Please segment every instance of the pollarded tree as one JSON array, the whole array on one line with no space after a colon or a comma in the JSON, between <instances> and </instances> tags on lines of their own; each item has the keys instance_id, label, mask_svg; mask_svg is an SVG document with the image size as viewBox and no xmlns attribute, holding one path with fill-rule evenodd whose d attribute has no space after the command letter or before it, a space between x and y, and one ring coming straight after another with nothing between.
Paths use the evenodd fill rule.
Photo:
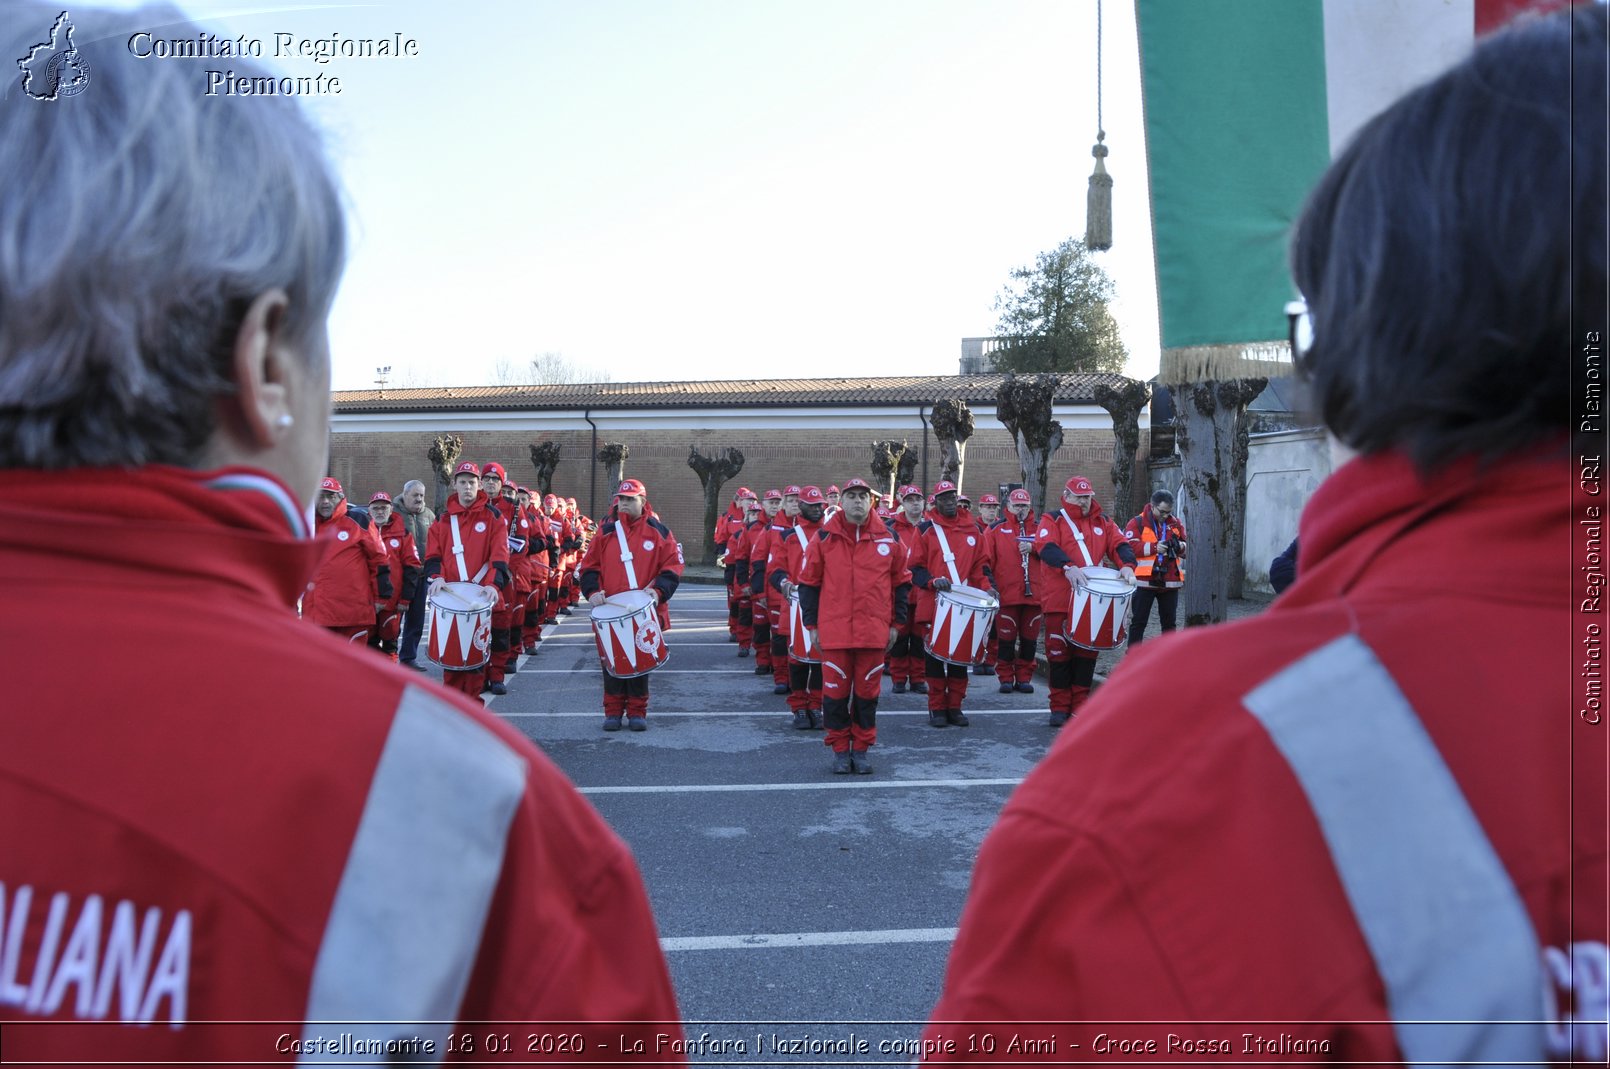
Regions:
<instances>
[{"instance_id":1,"label":"pollarded tree","mask_svg":"<svg viewBox=\"0 0 1610 1069\"><path fill-rule=\"evenodd\" d=\"M537 472L537 483L536 488L541 495L545 496L552 493L552 479L560 459L561 448L559 443L552 441L545 441L538 443L531 443L528 448L531 461Z\"/></svg>"},{"instance_id":2,"label":"pollarded tree","mask_svg":"<svg viewBox=\"0 0 1610 1069\"><path fill-rule=\"evenodd\" d=\"M1052 417L1054 398L1061 380L1056 374L1043 374L1020 378L1009 373L997 391L997 416L1013 436L1019 457L1023 483L1031 494L1034 516L1045 512L1048 470L1051 456L1059 449L1063 441L1062 426Z\"/></svg>"},{"instance_id":3,"label":"pollarded tree","mask_svg":"<svg viewBox=\"0 0 1610 1069\"><path fill-rule=\"evenodd\" d=\"M931 419L931 424L940 447L941 466L940 479L951 481L960 489L963 485L966 446L975 429L974 417L964 400L946 399L934 403Z\"/></svg>"},{"instance_id":4,"label":"pollarded tree","mask_svg":"<svg viewBox=\"0 0 1610 1069\"><path fill-rule=\"evenodd\" d=\"M462 453L463 440L461 436L450 434L443 434L436 437L429 448L428 456L437 481L437 492L435 496L435 510L439 515L445 510L449 492L452 486L453 472Z\"/></svg>"},{"instance_id":5,"label":"pollarded tree","mask_svg":"<svg viewBox=\"0 0 1610 1069\"><path fill-rule=\"evenodd\" d=\"M1226 620L1229 600L1238 596L1243 560L1246 468L1248 455L1247 405L1267 386L1267 379L1255 377L1203 381L1170 386L1176 405L1176 433L1181 456L1182 498L1179 505L1189 533L1189 579L1182 591L1181 604L1186 627Z\"/></svg>"},{"instance_id":6,"label":"pollarded tree","mask_svg":"<svg viewBox=\"0 0 1610 1069\"><path fill-rule=\"evenodd\" d=\"M1114 488L1113 508L1117 522L1125 522L1139 511L1139 503L1134 498L1132 482L1135 460L1139 447L1138 417L1150 399L1151 390L1147 383L1134 380L1125 380L1123 385L1116 389L1105 384L1096 385L1093 398L1110 414L1114 432L1114 452L1110 472Z\"/></svg>"},{"instance_id":7,"label":"pollarded tree","mask_svg":"<svg viewBox=\"0 0 1610 1069\"><path fill-rule=\"evenodd\" d=\"M604 471L612 494L624 478L624 465L629 456L629 446L623 443L606 443L598 451L597 457L605 466Z\"/></svg>"},{"instance_id":8,"label":"pollarded tree","mask_svg":"<svg viewBox=\"0 0 1610 1069\"><path fill-rule=\"evenodd\" d=\"M715 563L718 552L714 542L714 532L718 516L722 508L721 495L722 486L742 470L745 459L741 450L729 447L718 448L713 456L704 456L696 446L690 446L688 464L698 476L703 488L705 509L704 533L700 540L702 546L701 563L711 565Z\"/></svg>"},{"instance_id":9,"label":"pollarded tree","mask_svg":"<svg viewBox=\"0 0 1610 1069\"><path fill-rule=\"evenodd\" d=\"M892 495L895 489L895 482L903 460L909 451L907 441L879 440L871 443L871 457L870 468L880 492Z\"/></svg>"},{"instance_id":10,"label":"pollarded tree","mask_svg":"<svg viewBox=\"0 0 1610 1069\"><path fill-rule=\"evenodd\" d=\"M994 370L1019 373L1050 372L1121 372L1128 357L1109 307L1114 293L1113 282L1092 258L1083 241L1070 238L1053 250L1039 254L1035 264L1012 270L1009 284L998 296L994 306L999 315L996 331L1002 346L990 355Z\"/></svg>"}]
</instances>

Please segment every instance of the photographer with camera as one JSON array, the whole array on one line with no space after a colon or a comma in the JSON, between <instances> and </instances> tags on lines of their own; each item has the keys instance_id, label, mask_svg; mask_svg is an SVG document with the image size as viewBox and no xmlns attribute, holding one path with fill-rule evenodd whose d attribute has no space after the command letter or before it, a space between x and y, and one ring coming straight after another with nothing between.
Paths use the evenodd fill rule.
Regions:
<instances>
[{"instance_id":1,"label":"photographer with camera","mask_svg":"<svg viewBox=\"0 0 1610 1069\"><path fill-rule=\"evenodd\" d=\"M1183 586L1186 533L1183 523L1173 514L1174 498L1168 490L1158 490L1152 495L1150 504L1126 525L1125 534L1139 562L1136 570L1137 586L1133 599L1133 618L1129 629L1128 644L1131 648L1140 644L1151 613L1153 602L1157 604L1161 630L1166 633L1176 629L1179 589Z\"/></svg>"}]
</instances>

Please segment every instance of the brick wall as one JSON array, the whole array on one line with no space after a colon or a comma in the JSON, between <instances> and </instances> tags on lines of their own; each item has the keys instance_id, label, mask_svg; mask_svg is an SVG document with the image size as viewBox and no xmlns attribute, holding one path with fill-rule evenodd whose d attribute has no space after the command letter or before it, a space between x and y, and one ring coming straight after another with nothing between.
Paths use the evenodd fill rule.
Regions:
<instances>
[{"instance_id":1,"label":"brick wall","mask_svg":"<svg viewBox=\"0 0 1610 1069\"><path fill-rule=\"evenodd\" d=\"M652 505L684 544L703 541L703 497L698 477L686 463L691 445L708 455L724 445L742 450L746 463L736 479L722 487L723 504L741 484L759 493L790 484L827 486L857 476L874 483L870 465L870 442L880 439L905 439L919 455L917 478L922 479L921 440L907 429L868 428L855 431L700 430L617 433L612 437L630 447L624 473L645 482ZM395 494L409 478L426 482L428 499L435 503L435 482L427 456L436 432L340 432L331 438L331 473L342 482L351 500L366 504L369 494L381 488ZM556 441L562 449L551 487L556 494L575 497L584 512L593 500L589 430L553 432L509 431L464 432L464 458L480 463L495 460L505 465L513 481L536 488L536 473L527 448L533 442ZM1069 430L1051 465L1053 501L1063 480L1075 473L1090 477L1104 506L1112 507L1110 471L1113 437L1109 430ZM973 498L1021 478L1015 446L1004 428L980 426L967 446L963 490ZM596 516L607 512L611 491L601 462L596 464ZM940 452L936 442L929 440L927 489L939 476ZM1139 494L1145 487L1145 473L1137 463L1135 485ZM690 544L688 559L700 559ZM1144 432L1140 456L1147 454Z\"/></svg>"}]
</instances>

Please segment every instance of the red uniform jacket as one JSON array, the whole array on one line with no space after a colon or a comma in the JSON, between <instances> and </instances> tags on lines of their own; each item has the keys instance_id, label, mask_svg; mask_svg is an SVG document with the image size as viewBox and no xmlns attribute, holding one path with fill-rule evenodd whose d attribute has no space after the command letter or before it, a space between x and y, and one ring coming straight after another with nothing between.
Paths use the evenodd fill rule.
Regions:
<instances>
[{"instance_id":1,"label":"red uniform jacket","mask_svg":"<svg viewBox=\"0 0 1610 1069\"><path fill-rule=\"evenodd\" d=\"M928 1034L956 1037L960 1062L981 1022L1067 1021L1168 1023L1006 1028L1028 1039L1057 1031L1056 1061L1136 1057L1090 1046L1094 1035L1158 1043L1153 1058L1202 1062L1315 1060L1397 1065L1410 1059L1399 1040L1420 1041L1419 1064L1555 1062L1604 1059L1607 898L1605 724L1584 721L1574 697L1586 624L1570 589L1580 541L1570 514L1574 468L1562 453L1476 471L1467 464L1424 481L1395 454L1354 459L1320 486L1301 517L1302 575L1266 611L1245 621L1192 629L1130 653L1011 798L981 850L935 1019L971 1022L961 1029L931 1023ZM1365 932L1407 918L1388 942L1398 966L1383 971ZM1422 1020L1549 1022L1393 1029L1395 1009ZM1229 1041L1231 1057L1177 1044ZM1562 1019L1571 1011L1601 1022L1572 1029ZM1249 1054L1245 1032L1264 1045Z\"/></svg>"},{"instance_id":2,"label":"red uniform jacket","mask_svg":"<svg viewBox=\"0 0 1610 1069\"><path fill-rule=\"evenodd\" d=\"M902 544L882 521L871 515L861 527L851 526L841 511L825 521L807 553L800 579L802 619L807 627L817 627L821 649L886 649L889 627L905 622L911 579Z\"/></svg>"},{"instance_id":3,"label":"red uniform jacket","mask_svg":"<svg viewBox=\"0 0 1610 1069\"><path fill-rule=\"evenodd\" d=\"M631 590L655 590L659 596L658 614L662 630L670 627L668 602L677 589L684 566L683 553L672 533L645 504L644 514L635 520L613 512L593 538L580 565L580 587L583 598L600 591L609 596ZM631 567L635 582L628 576L620 534L624 534L631 556Z\"/></svg>"},{"instance_id":4,"label":"red uniform jacket","mask_svg":"<svg viewBox=\"0 0 1610 1069\"><path fill-rule=\"evenodd\" d=\"M500 515L490 507L485 491L481 491L472 505L466 508L455 495L449 498L447 507L430 530L424 564L426 578L440 574L446 581L478 583L501 590L510 583L507 530ZM455 520L458 539L455 543Z\"/></svg>"},{"instance_id":5,"label":"red uniform jacket","mask_svg":"<svg viewBox=\"0 0 1610 1069\"><path fill-rule=\"evenodd\" d=\"M349 1034L364 1043L418 1036L432 1041L436 1060L459 1021L662 1022L651 1024L580 1024L589 1051L676 1031L677 1008L641 879L625 846L535 745L474 703L298 620L292 607L318 563L299 505L275 478L249 468L200 473L153 466L132 471L0 472L0 573L25 612L0 612L0 644L26 653L29 670L11 673L0 728L0 867L7 924L0 976L19 978L24 998L0 998L0 1022L55 1020L50 1028L2 1025L7 1060L195 1065L297 1058L288 1045ZM122 630L96 663L119 681L116 703L59 685L82 660L77 605L112 598ZM93 500L121 518L111 542L62 501ZM342 1024L207 1024L197 1022L299 1022L314 1018Z\"/></svg>"},{"instance_id":6,"label":"red uniform jacket","mask_svg":"<svg viewBox=\"0 0 1610 1069\"><path fill-rule=\"evenodd\" d=\"M355 509L349 514L348 501L338 501L330 520L316 519L316 539L325 554L302 602L303 617L321 626L332 627L370 626L375 622L377 602L386 600L394 594L388 560L377 531L365 511Z\"/></svg>"},{"instance_id":7,"label":"red uniform jacket","mask_svg":"<svg viewBox=\"0 0 1610 1069\"><path fill-rule=\"evenodd\" d=\"M1003 606L1038 604L1037 592L1040 582L1038 572L1041 566L1031 553L1028 559L1030 591L1025 591L1024 574L1024 557L1021 551L1020 537L1035 538L1038 527L1033 525L1025 530L1014 515L1008 515L987 530L985 538L986 554L991 572Z\"/></svg>"},{"instance_id":8,"label":"red uniform jacket","mask_svg":"<svg viewBox=\"0 0 1610 1069\"><path fill-rule=\"evenodd\" d=\"M393 586L393 595L386 602L387 610L396 610L407 603L414 596L418 578L422 570L422 560L406 524L398 513L394 511L387 525L377 531L386 555Z\"/></svg>"},{"instance_id":9,"label":"red uniform jacket","mask_svg":"<svg viewBox=\"0 0 1610 1069\"><path fill-rule=\"evenodd\" d=\"M782 594L782 584L785 579L797 585L801 579L808 547L822 527L820 523L811 523L801 516L795 526L788 528L775 541L766 566L767 584L773 592L772 596L786 607L786 599ZM779 618L783 633L788 634L789 620L788 614L785 610Z\"/></svg>"},{"instance_id":10,"label":"red uniform jacket","mask_svg":"<svg viewBox=\"0 0 1610 1069\"><path fill-rule=\"evenodd\" d=\"M733 529L743 526L743 511L734 503L728 505L727 510L717 519L713 534L713 540L717 547L719 553L728 550Z\"/></svg>"},{"instance_id":11,"label":"red uniform jacket","mask_svg":"<svg viewBox=\"0 0 1610 1069\"><path fill-rule=\"evenodd\" d=\"M981 589L988 589L987 553L982 532L968 510L960 508L954 518L947 519L935 510L917 529L918 533L911 551L910 567L916 591L915 601L916 623L932 622L935 614L935 602L930 580L941 577ZM953 559L951 563L956 573L954 580L945 560L944 548L947 543ZM940 529L946 542L940 541Z\"/></svg>"},{"instance_id":12,"label":"red uniform jacket","mask_svg":"<svg viewBox=\"0 0 1610 1069\"><path fill-rule=\"evenodd\" d=\"M1103 564L1106 559L1134 566L1134 555L1121 528L1101 511L1100 503L1093 500L1089 516L1082 516L1071 506L1043 516L1032 553L1046 565L1040 574L1044 577L1043 589L1036 587L1039 602L1044 612L1050 614L1067 614L1071 599L1071 586L1062 568L1070 564L1077 567ZM1084 552L1080 550L1076 531L1084 538Z\"/></svg>"}]
</instances>

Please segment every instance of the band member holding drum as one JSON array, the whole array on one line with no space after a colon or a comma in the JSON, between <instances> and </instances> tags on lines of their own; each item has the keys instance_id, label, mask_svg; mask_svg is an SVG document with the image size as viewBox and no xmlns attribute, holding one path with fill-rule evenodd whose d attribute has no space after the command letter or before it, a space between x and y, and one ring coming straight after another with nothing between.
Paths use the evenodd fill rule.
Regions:
<instances>
[{"instance_id":1,"label":"band member holding drum","mask_svg":"<svg viewBox=\"0 0 1610 1069\"><path fill-rule=\"evenodd\" d=\"M368 644L396 660L403 622L409 611L422 569L422 562L415 543L403 519L394 512L390 494L378 490L372 497L369 506L370 517L387 555L387 561L393 581L393 593L377 612L376 626Z\"/></svg>"},{"instance_id":2,"label":"band member holding drum","mask_svg":"<svg viewBox=\"0 0 1610 1069\"><path fill-rule=\"evenodd\" d=\"M455 1060L448 1043L473 1036L480 1059L487 1022L563 1022L561 1052L648 1050L655 1065L681 1065L679 1013L641 878L625 845L537 746L475 702L296 617L295 605L323 556L309 520L329 458L331 357L327 321L346 257L345 201L319 134L294 96L208 100L188 69L132 56L126 42L152 28L194 42L205 32L172 10L74 10L73 62L93 74L82 97L29 101L11 85L0 110L0 400L0 641L8 668L0 720L0 1044L6 1064L236 1065L284 1057L271 1050L396 1052L348 1060ZM63 9L9 0L0 19L0 57L29 55ZM117 640L94 651L93 677L84 672L84 606L117 620ZM354 575L366 628L374 610L367 562ZM270 71L241 55L229 62L241 76L273 85ZM115 537L83 515L86 500L118 517ZM87 677L107 688L61 684Z\"/></svg>"},{"instance_id":3,"label":"band member holding drum","mask_svg":"<svg viewBox=\"0 0 1610 1069\"><path fill-rule=\"evenodd\" d=\"M392 573L378 534L366 511L348 508L341 482L327 476L322 482L315 508L315 533L326 555L302 599L303 618L337 633L357 645L366 645L380 608L393 596Z\"/></svg>"},{"instance_id":4,"label":"band member holding drum","mask_svg":"<svg viewBox=\"0 0 1610 1069\"><path fill-rule=\"evenodd\" d=\"M865 481L852 477L843 487L840 511L828 518L808 550L799 585L801 617L823 659L823 714L827 730L825 741L834 754L832 774L870 774L873 770L867 752L876 740L876 714L885 657L896 639L897 625L905 619L911 579L903 546L883 522L872 515L872 490Z\"/></svg>"},{"instance_id":5,"label":"band member holding drum","mask_svg":"<svg viewBox=\"0 0 1610 1069\"><path fill-rule=\"evenodd\" d=\"M612 596L633 591L647 591L656 600L658 624L662 632L671 626L667 603L677 589L683 569L683 554L673 534L654 514L646 499L646 487L636 479L625 479L616 490L613 509L592 540L580 565L580 592L595 609ZM632 731L645 731L649 697L648 675L622 679L603 671L604 731L620 731L623 716Z\"/></svg>"},{"instance_id":6,"label":"band member holding drum","mask_svg":"<svg viewBox=\"0 0 1610 1069\"><path fill-rule=\"evenodd\" d=\"M825 498L820 488L813 485L800 489L797 522L778 543L768 563L768 583L774 592L787 600L789 608L784 614L783 637L789 662L789 690L788 705L793 714L793 726L800 730L822 729L824 725L822 710L823 693L820 651L810 644L808 629L803 627L798 590L808 548L821 529L825 507Z\"/></svg>"},{"instance_id":7,"label":"band member holding drum","mask_svg":"<svg viewBox=\"0 0 1610 1069\"><path fill-rule=\"evenodd\" d=\"M505 681L508 670L516 584L513 577L513 565L509 565L509 581L499 587L499 601L494 609L491 627L491 656L485 668L484 688L497 696L508 693ZM481 488L487 499L487 507L502 527L502 536L507 543L513 511L504 496L506 485L506 472L502 465L494 461L481 465Z\"/></svg>"},{"instance_id":8,"label":"band member holding drum","mask_svg":"<svg viewBox=\"0 0 1610 1069\"><path fill-rule=\"evenodd\" d=\"M1041 565L1030 557L1038 528L1031 516L1031 498L1027 489L1012 490L1008 497L1008 515L989 528L986 541L991 573L1000 597L1000 608L996 618L997 660L996 672L1000 693L1034 693L1032 681L1036 663L1036 647L1043 617L1034 586L1031 570L1038 571Z\"/></svg>"},{"instance_id":9,"label":"band member holding drum","mask_svg":"<svg viewBox=\"0 0 1610 1069\"><path fill-rule=\"evenodd\" d=\"M904 693L908 688L915 693L928 693L928 687L923 677L922 647L924 635L920 626L914 622L915 612L908 614L908 620L899 627L899 634L889 657L893 693ZM909 556L918 543L918 527L924 520L926 504L925 496L919 486L907 485L899 489L899 510L889 525L905 547Z\"/></svg>"},{"instance_id":10,"label":"band member holding drum","mask_svg":"<svg viewBox=\"0 0 1610 1069\"><path fill-rule=\"evenodd\" d=\"M429 533L423 571L431 594L435 595L445 581L485 586L495 600L510 583L507 532L499 515L493 510L482 487L480 469L472 462L461 462L455 470L453 485L455 493ZM487 675L484 666L461 671L444 667L444 683L474 698L480 694ZM489 652L495 649L495 634L487 638Z\"/></svg>"},{"instance_id":11,"label":"band member holding drum","mask_svg":"<svg viewBox=\"0 0 1610 1069\"><path fill-rule=\"evenodd\" d=\"M1135 570L1138 585L1132 601L1132 617L1128 634L1128 645L1131 649L1141 643L1154 600L1157 605L1161 630L1165 633L1175 630L1179 592L1184 582L1184 561L1186 554L1186 532L1183 522L1173 513L1174 497L1169 491L1160 489L1153 494L1149 505L1126 525L1125 533L1139 561Z\"/></svg>"},{"instance_id":12,"label":"band member holding drum","mask_svg":"<svg viewBox=\"0 0 1610 1069\"><path fill-rule=\"evenodd\" d=\"M1044 590L1038 591L1046 636L1050 698L1049 726L1063 727L1089 697L1098 653L1074 645L1067 638L1068 615L1073 583L1083 581L1080 569L1099 566L1108 558L1121 564L1120 574L1125 583L1134 586L1136 557L1122 529L1104 513L1095 498L1093 484L1083 476L1069 478L1062 493L1063 508L1042 518L1032 553L1048 566L1042 572Z\"/></svg>"},{"instance_id":13,"label":"band member holding drum","mask_svg":"<svg viewBox=\"0 0 1610 1069\"><path fill-rule=\"evenodd\" d=\"M992 587L983 535L970 511L960 508L957 487L947 480L934 485L934 510L920 526L911 554L910 567L915 588L916 627L931 633L936 616L936 593L949 591L953 585L964 585L983 591ZM962 709L968 685L968 664L941 659L924 646L924 674L928 689L929 724L933 727L967 726L971 723Z\"/></svg>"}]
</instances>

